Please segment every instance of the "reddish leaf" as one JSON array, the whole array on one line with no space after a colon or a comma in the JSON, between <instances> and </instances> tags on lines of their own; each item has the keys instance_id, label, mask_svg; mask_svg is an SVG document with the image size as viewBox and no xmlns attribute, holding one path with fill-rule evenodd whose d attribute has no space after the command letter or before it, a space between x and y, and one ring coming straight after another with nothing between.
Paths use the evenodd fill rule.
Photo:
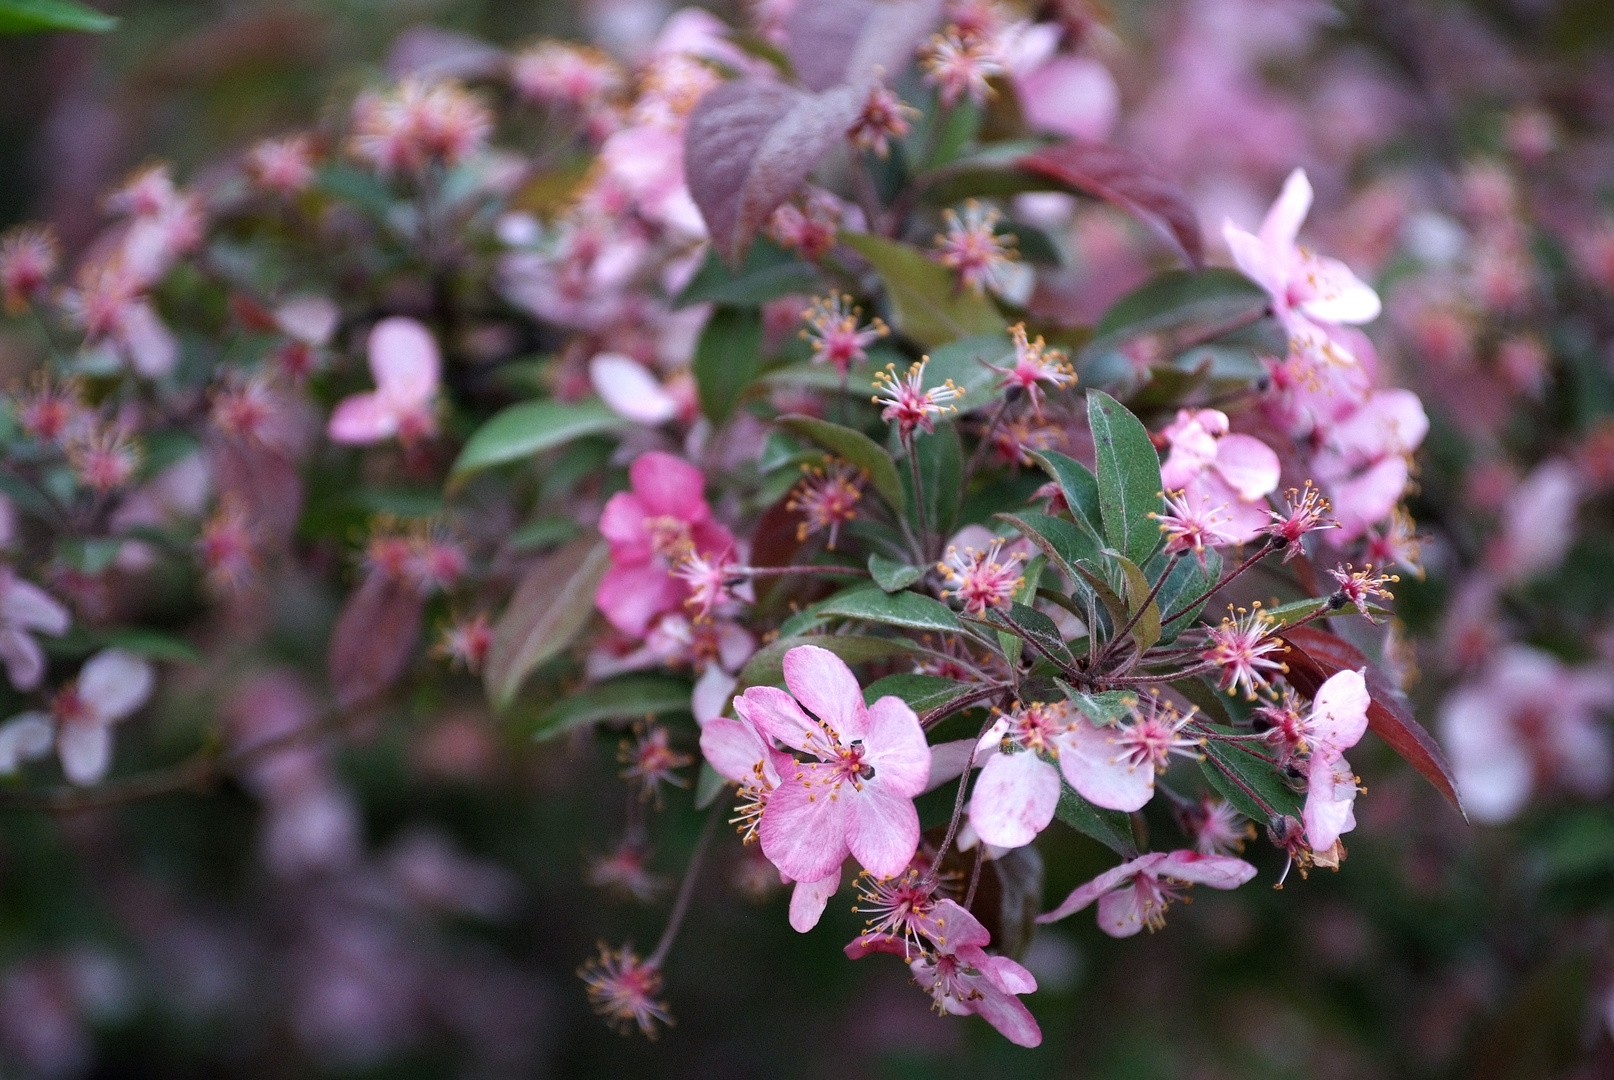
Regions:
<instances>
[{"instance_id":1,"label":"reddish leaf","mask_svg":"<svg viewBox=\"0 0 1614 1080\"><path fill-rule=\"evenodd\" d=\"M1288 680L1307 696L1314 695L1325 680L1340 670L1363 670L1371 699L1368 715L1370 729L1424 776L1463 814L1459 794L1442 750L1401 701L1386 676L1356 648L1334 634L1312 626L1289 627L1280 636L1287 644Z\"/></svg>"},{"instance_id":2,"label":"reddish leaf","mask_svg":"<svg viewBox=\"0 0 1614 1080\"><path fill-rule=\"evenodd\" d=\"M247 519L258 547L265 552L279 552L289 546L295 532L303 502L303 489L297 464L287 455L266 447L253 447L228 438L216 437L208 441L209 460L221 499L240 509Z\"/></svg>"},{"instance_id":3,"label":"reddish leaf","mask_svg":"<svg viewBox=\"0 0 1614 1080\"><path fill-rule=\"evenodd\" d=\"M1019 168L1060 182L1082 192L1111 203L1136 216L1176 247L1187 264L1196 268L1203 264L1202 236L1198 220L1180 184L1156 172L1146 160L1129 149L1113 144L1066 142L1039 150L1018 160Z\"/></svg>"},{"instance_id":4,"label":"reddish leaf","mask_svg":"<svg viewBox=\"0 0 1614 1080\"><path fill-rule=\"evenodd\" d=\"M494 707L503 710L512 702L524 681L536 667L569 646L585 626L593 610L595 592L609 565L609 549L596 535L585 535L534 565L521 582L504 613L496 623L484 671L484 687Z\"/></svg>"},{"instance_id":5,"label":"reddish leaf","mask_svg":"<svg viewBox=\"0 0 1614 1080\"><path fill-rule=\"evenodd\" d=\"M383 692L403 673L413 653L420 631L424 601L419 589L382 572L372 571L346 602L334 626L330 640L328 660L331 681L337 706L345 709L366 702Z\"/></svg>"},{"instance_id":6,"label":"reddish leaf","mask_svg":"<svg viewBox=\"0 0 1614 1080\"><path fill-rule=\"evenodd\" d=\"M429 25L418 25L406 30L395 39L386 57L387 74L395 79L410 76L429 79L450 78L464 80L492 78L497 76L509 60L506 53L481 39Z\"/></svg>"},{"instance_id":7,"label":"reddish leaf","mask_svg":"<svg viewBox=\"0 0 1614 1080\"><path fill-rule=\"evenodd\" d=\"M785 25L786 39L784 49L802 83L815 92L845 83L861 81L880 67L888 79L895 79L909 64L916 46L939 21L941 0L813 0L796 4Z\"/></svg>"},{"instance_id":8,"label":"reddish leaf","mask_svg":"<svg viewBox=\"0 0 1614 1080\"><path fill-rule=\"evenodd\" d=\"M699 103L690 118L685 143L686 176L689 189L704 218L717 251L736 265L748 244L778 206L791 196L823 157L841 141L861 110L865 89L845 85L814 96L780 83L748 78L725 83L713 89Z\"/></svg>"}]
</instances>

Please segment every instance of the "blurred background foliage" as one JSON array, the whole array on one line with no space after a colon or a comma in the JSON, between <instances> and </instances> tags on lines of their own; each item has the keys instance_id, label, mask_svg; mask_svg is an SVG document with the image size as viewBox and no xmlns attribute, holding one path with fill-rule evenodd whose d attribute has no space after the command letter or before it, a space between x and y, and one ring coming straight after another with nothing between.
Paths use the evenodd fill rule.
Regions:
<instances>
[{"instance_id":1,"label":"blurred background foliage","mask_svg":"<svg viewBox=\"0 0 1614 1080\"><path fill-rule=\"evenodd\" d=\"M1504 829L1466 825L1383 747L1363 745L1358 766L1369 788L1345 868L1272 888L1280 860L1258 845L1259 882L1237 893L1197 895L1160 934L1113 942L1082 918L1042 930L1027 959L1044 989L1028 1001L1047 1037L1039 1051L1019 1051L981 1024L938 1021L896 965L847 963L833 946L859 927L841 899L810 938L788 929L777 887L756 903L756 860L727 839L667 973L677 1025L657 1043L616 1037L591 1016L571 974L598 937L650 943L661 915L586 888L582 868L621 831L612 730L535 747L493 725L471 680L421 689L404 714L346 752L340 768L361 799L374 877L288 889L269 881L254 852L254 802L233 788L59 818L0 810L0 1077L190 1078L543 1076L1217 1078L1614 1077L1607 1001L1614 970L1614 803L1547 802ZM551 0L137 0L116 5L116 33L0 39L0 226L35 217L55 222L70 250L94 233L99 195L135 165L163 157L188 177L259 138L312 124L380 74L391 41L423 22L507 44L542 35L610 41L665 13L647 2L598 3L585 10ZM1423 106L1363 169L1430 160L1449 169L1497 145L1509 90L1454 79L1467 35L1480 35L1516 61L1538 96L1595 141L1614 108L1576 95L1614 95L1614 5L1605 0L1365 0L1340 5L1309 51L1267 72L1273 87L1303 87L1314 58L1350 52L1385 67ZM1614 412L1607 359L1593 344L1608 310L1577 309L1551 329L1566 370L1551 394L1508 429L1525 456ZM1614 602L1614 548L1607 528L1590 527L1558 573L1532 584L1520 602L1545 616L1534 636L1570 656L1591 654L1584 627L1605 620ZM483 885L517 912L506 920L434 916L429 888L413 905L371 895L417 845L445 835L477 861ZM1416 513L1439 526L1461 500L1471 453L1460 424L1436 402ZM1108 853L1073 833L1045 841L1050 898L1108 866ZM1164 0L1113 0L1110 23L1135 57L1146 57L1177 6ZM1437 635L1453 585L1437 565L1426 582L1403 582L1399 606L1413 637ZM699 822L680 791L657 823L657 860L675 875ZM303 609L277 643L288 658L319 659L307 627L330 619ZM1427 722L1442 685L1418 683L1412 694ZM133 753L166 761L161 729ZM1136 94L1145 74L1117 70L1124 94ZM352 914L373 904L393 905L379 921ZM0 346L0 379L16 376Z\"/></svg>"}]
</instances>

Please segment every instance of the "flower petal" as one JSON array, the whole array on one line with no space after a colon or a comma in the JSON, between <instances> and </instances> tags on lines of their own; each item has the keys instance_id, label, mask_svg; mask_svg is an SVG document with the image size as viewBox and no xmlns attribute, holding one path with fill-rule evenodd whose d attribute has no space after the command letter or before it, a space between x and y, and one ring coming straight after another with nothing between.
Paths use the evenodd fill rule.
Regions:
<instances>
[{"instance_id":1,"label":"flower petal","mask_svg":"<svg viewBox=\"0 0 1614 1080\"><path fill-rule=\"evenodd\" d=\"M821 727L804 713L796 702L788 693L775 687L754 686L747 689L744 695L735 699L735 710L741 718L751 723L763 736L775 739L792 749L813 752L808 748L823 749L824 739Z\"/></svg>"},{"instance_id":2,"label":"flower petal","mask_svg":"<svg viewBox=\"0 0 1614 1080\"><path fill-rule=\"evenodd\" d=\"M845 842L861 865L877 878L893 877L906 869L916 852L920 836L919 818L911 800L894 794L877 783L871 783L855 794L843 787L840 800L828 795L829 801L844 801L849 804Z\"/></svg>"},{"instance_id":3,"label":"flower petal","mask_svg":"<svg viewBox=\"0 0 1614 1080\"><path fill-rule=\"evenodd\" d=\"M1152 904L1133 881L1098 898L1096 921L1100 929L1111 937L1122 938L1135 935L1142 930L1152 912Z\"/></svg>"},{"instance_id":4,"label":"flower petal","mask_svg":"<svg viewBox=\"0 0 1614 1080\"><path fill-rule=\"evenodd\" d=\"M628 356L615 353L600 353L589 362L590 380L596 392L613 411L634 422L649 425L658 425L677 416L678 404L663 388L659 380L642 364Z\"/></svg>"},{"instance_id":5,"label":"flower petal","mask_svg":"<svg viewBox=\"0 0 1614 1080\"><path fill-rule=\"evenodd\" d=\"M1059 765L1064 778L1087 800L1103 808L1130 812L1140 809L1152 798L1154 789L1154 767L1148 762L1135 766L1117 759L1117 749L1111 740L1114 729L1096 727L1084 717L1078 716L1071 730L1059 739Z\"/></svg>"},{"instance_id":6,"label":"flower petal","mask_svg":"<svg viewBox=\"0 0 1614 1080\"><path fill-rule=\"evenodd\" d=\"M1356 745L1368 728L1367 711L1371 702L1363 673L1346 669L1337 672L1322 684L1314 697L1308 723L1309 733L1314 743L1337 755Z\"/></svg>"},{"instance_id":7,"label":"flower petal","mask_svg":"<svg viewBox=\"0 0 1614 1080\"><path fill-rule=\"evenodd\" d=\"M1223 436L1217 443L1214 467L1245 503L1261 499L1276 489L1279 481L1281 469L1278 457L1272 449L1255 437L1236 433Z\"/></svg>"},{"instance_id":8,"label":"flower petal","mask_svg":"<svg viewBox=\"0 0 1614 1080\"><path fill-rule=\"evenodd\" d=\"M1177 880L1224 890L1234 889L1256 876L1256 868L1244 860L1228 856L1201 853L1191 850L1182 849L1171 852L1153 868L1153 872L1160 877L1169 877Z\"/></svg>"},{"instance_id":9,"label":"flower petal","mask_svg":"<svg viewBox=\"0 0 1614 1080\"><path fill-rule=\"evenodd\" d=\"M704 520L709 513L704 494L706 478L697 467L673 455L658 450L641 454L630 467L630 479L634 493L644 505L648 514L655 516L670 516L689 523Z\"/></svg>"},{"instance_id":10,"label":"flower petal","mask_svg":"<svg viewBox=\"0 0 1614 1080\"><path fill-rule=\"evenodd\" d=\"M1300 228L1308 214L1313 200L1313 191L1304 169L1296 168L1288 177L1278 198L1269 210L1262 224L1259 235L1262 244L1271 252L1290 252L1295 248Z\"/></svg>"},{"instance_id":11,"label":"flower petal","mask_svg":"<svg viewBox=\"0 0 1614 1080\"><path fill-rule=\"evenodd\" d=\"M327 436L334 442L351 445L371 444L391 437L398 432L398 414L377 392L369 392L349 396L338 403L332 414L327 427Z\"/></svg>"},{"instance_id":12,"label":"flower petal","mask_svg":"<svg viewBox=\"0 0 1614 1080\"><path fill-rule=\"evenodd\" d=\"M429 403L436 394L440 380L440 358L436 344L427 328L417 320L406 317L390 317L377 323L370 333L367 346L369 365L376 382L378 393L398 411L417 410Z\"/></svg>"},{"instance_id":13,"label":"flower petal","mask_svg":"<svg viewBox=\"0 0 1614 1080\"><path fill-rule=\"evenodd\" d=\"M691 708L698 724L704 725L721 716L732 695L737 683L737 679L717 664L711 663L692 689Z\"/></svg>"},{"instance_id":14,"label":"flower petal","mask_svg":"<svg viewBox=\"0 0 1614 1080\"><path fill-rule=\"evenodd\" d=\"M637 565L616 565L607 570L596 591L595 604L617 630L634 637L643 637L656 616L680 607L684 595L681 583L664 570L650 562Z\"/></svg>"},{"instance_id":15,"label":"flower petal","mask_svg":"<svg viewBox=\"0 0 1614 1080\"><path fill-rule=\"evenodd\" d=\"M0 627L0 660L4 665L11 683L17 690L26 691L36 689L42 680L45 672L45 658L42 649L30 635L12 627Z\"/></svg>"},{"instance_id":16,"label":"flower petal","mask_svg":"<svg viewBox=\"0 0 1614 1080\"><path fill-rule=\"evenodd\" d=\"M866 761L875 771L874 783L896 795L912 798L928 788L932 754L917 716L902 699L892 696L879 698L867 711Z\"/></svg>"},{"instance_id":17,"label":"flower petal","mask_svg":"<svg viewBox=\"0 0 1614 1080\"><path fill-rule=\"evenodd\" d=\"M1053 922L1080 911L1136 874L1148 869L1167 858L1165 853L1151 852L1112 868L1073 890L1058 907L1037 917L1035 921L1040 924Z\"/></svg>"},{"instance_id":18,"label":"flower petal","mask_svg":"<svg viewBox=\"0 0 1614 1080\"><path fill-rule=\"evenodd\" d=\"M106 774L110 765L112 738L111 729L103 724L91 721L62 724L57 735L57 749L63 770L70 782L82 786L98 783Z\"/></svg>"},{"instance_id":19,"label":"flower petal","mask_svg":"<svg viewBox=\"0 0 1614 1080\"><path fill-rule=\"evenodd\" d=\"M43 632L55 636L65 633L71 622L67 608L35 584L12 576L0 592L0 620L23 629Z\"/></svg>"},{"instance_id":20,"label":"flower petal","mask_svg":"<svg viewBox=\"0 0 1614 1080\"><path fill-rule=\"evenodd\" d=\"M0 775L9 775L15 772L23 761L36 760L48 754L54 741L54 728L47 713L34 711L20 714L0 726Z\"/></svg>"},{"instance_id":21,"label":"flower petal","mask_svg":"<svg viewBox=\"0 0 1614 1080\"><path fill-rule=\"evenodd\" d=\"M699 740L702 755L715 771L727 780L743 783L752 781L756 778L755 766L766 759L766 749L756 731L749 723L718 717L709 721L702 727Z\"/></svg>"},{"instance_id":22,"label":"flower petal","mask_svg":"<svg viewBox=\"0 0 1614 1080\"><path fill-rule=\"evenodd\" d=\"M832 652L817 646L803 645L789 650L782 661L786 683L796 700L826 725L845 743L864 738L868 732L867 712L857 680L845 662Z\"/></svg>"},{"instance_id":23,"label":"flower petal","mask_svg":"<svg viewBox=\"0 0 1614 1080\"><path fill-rule=\"evenodd\" d=\"M971 798L970 820L981 840L998 847L1015 848L1030 843L1052 820L1061 789L1060 771L1031 752L994 755L982 771Z\"/></svg>"},{"instance_id":24,"label":"flower petal","mask_svg":"<svg viewBox=\"0 0 1614 1080\"><path fill-rule=\"evenodd\" d=\"M155 681L155 674L150 662L130 652L116 648L104 650L89 659L81 670L77 687L81 699L93 708L100 723L111 724L122 720L144 705L151 695Z\"/></svg>"},{"instance_id":25,"label":"flower petal","mask_svg":"<svg viewBox=\"0 0 1614 1080\"><path fill-rule=\"evenodd\" d=\"M798 881L794 888L789 907L789 923L798 933L805 933L816 927L829 900L842 884L842 871L838 866L833 873L815 882Z\"/></svg>"},{"instance_id":26,"label":"flower petal","mask_svg":"<svg viewBox=\"0 0 1614 1080\"><path fill-rule=\"evenodd\" d=\"M848 799L830 798L819 789L811 789L787 777L770 795L761 819L759 834L764 854L784 874L797 881L821 881L839 868L849 852L847 840ZM917 840L917 821L915 817L915 844Z\"/></svg>"}]
</instances>

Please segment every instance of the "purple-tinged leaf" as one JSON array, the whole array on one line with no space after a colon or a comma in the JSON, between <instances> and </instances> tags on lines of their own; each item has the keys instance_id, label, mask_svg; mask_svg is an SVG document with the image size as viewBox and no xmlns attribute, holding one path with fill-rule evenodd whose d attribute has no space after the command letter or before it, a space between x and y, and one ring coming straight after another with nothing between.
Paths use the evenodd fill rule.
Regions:
<instances>
[{"instance_id":1,"label":"purple-tinged leaf","mask_svg":"<svg viewBox=\"0 0 1614 1080\"><path fill-rule=\"evenodd\" d=\"M495 77L509 59L504 51L476 37L428 25L417 25L405 31L395 39L387 54L385 66L388 74L396 79L411 76L426 79L449 78L467 80Z\"/></svg>"},{"instance_id":2,"label":"purple-tinged leaf","mask_svg":"<svg viewBox=\"0 0 1614 1080\"><path fill-rule=\"evenodd\" d=\"M1188 265L1198 269L1204 260L1201 230L1195 213L1179 183L1158 173L1144 158L1129 149L1111 144L1067 142L1044 148L1019 159L1019 168L1057 181L1073 189L1114 204L1139 218L1175 247Z\"/></svg>"},{"instance_id":3,"label":"purple-tinged leaf","mask_svg":"<svg viewBox=\"0 0 1614 1080\"><path fill-rule=\"evenodd\" d=\"M336 703L344 709L368 702L386 690L406 669L420 633L424 600L418 587L380 571L371 571L357 590L346 601L333 628L328 651L329 674Z\"/></svg>"},{"instance_id":4,"label":"purple-tinged leaf","mask_svg":"<svg viewBox=\"0 0 1614 1080\"><path fill-rule=\"evenodd\" d=\"M942 5L940 0L810 0L796 4L785 25L786 41L784 49L802 83L815 92L849 82L859 82L881 68L888 79L893 79L910 64L915 48L938 23Z\"/></svg>"},{"instance_id":5,"label":"purple-tinged leaf","mask_svg":"<svg viewBox=\"0 0 1614 1080\"><path fill-rule=\"evenodd\" d=\"M512 600L494 627L484 673L484 685L490 701L497 709L504 709L512 702L524 681L536 667L568 647L585 626L593 610L595 590L609 565L609 548L595 536L589 534L536 563L519 584Z\"/></svg>"},{"instance_id":6,"label":"purple-tinged leaf","mask_svg":"<svg viewBox=\"0 0 1614 1080\"><path fill-rule=\"evenodd\" d=\"M862 106L864 89L845 85L816 96L771 80L748 78L725 83L708 92L691 115L685 141L686 177L690 193L702 213L716 250L732 264L737 264L751 240L777 208L795 192L820 160L844 138Z\"/></svg>"}]
</instances>

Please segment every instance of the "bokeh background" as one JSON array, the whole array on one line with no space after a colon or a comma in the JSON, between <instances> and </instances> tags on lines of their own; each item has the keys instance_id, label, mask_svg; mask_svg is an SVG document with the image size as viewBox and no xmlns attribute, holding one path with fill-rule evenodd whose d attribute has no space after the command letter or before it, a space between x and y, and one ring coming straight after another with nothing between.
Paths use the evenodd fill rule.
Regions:
<instances>
[{"instance_id":1,"label":"bokeh background","mask_svg":"<svg viewBox=\"0 0 1614 1080\"><path fill-rule=\"evenodd\" d=\"M235 787L65 816L0 810L0 1078L117 1078L757 1077L1508 1078L1614 1076L1614 801L1544 785L1529 810L1504 825L1467 824L1373 739L1355 762L1368 785L1345 867L1271 889L1282 860L1256 844L1257 884L1175 909L1164 932L1112 942L1083 917L1043 929L1026 960L1044 989L1028 1000L1047 1037L1038 1051L1015 1049L978 1021L937 1020L896 964L846 962L838 948L860 925L841 898L811 936L795 936L752 856L725 836L666 975L677 1025L655 1043L615 1036L590 1014L573 972L599 939L653 941L665 911L611 898L584 883L587 860L608 850L623 827L614 730L534 746L492 718L471 679L422 689L339 754L337 793L362 824L337 872L289 877L265 866L256 802ZM1486 635L1522 640L1594 669L1614 664L1614 458L1606 427L1614 406L1614 5L1605 0L1116 0L1096 8L1094 46L1119 88L1118 135L1184 181L1207 222L1254 221L1291 166L1305 165L1320 193L1315 232L1386 295L1388 315L1373 329L1391 377L1422 394L1433 420L1414 501L1430 573L1399 590L1411 698L1430 727L1453 686L1484 677ZM98 196L136 165L161 157L192 178L259 138L312 125L382 73L398 35L427 24L506 45L545 35L591 40L631 52L671 9L652 0L568 4L541 0L162 0L116 4L116 33L0 39L0 224L48 219L72 250L99 227ZM1575 461L1589 489L1543 560L1469 620L1459 603L1485 569L1521 476L1553 458ZM1096 312L1143 276L1119 219L1097 211L1079 218L1068 287ZM270 645L279 659L318 667L333 598L287 597ZM1107 851L1064 831L1044 842L1050 899L1109 865ZM194 723L181 688L151 731L129 736L133 759L160 763ZM655 826L657 860L675 875L699 822L682 791ZM16 354L0 339L0 381L16 378ZM1538 348L1504 358L1501 345L1521 339Z\"/></svg>"}]
</instances>

